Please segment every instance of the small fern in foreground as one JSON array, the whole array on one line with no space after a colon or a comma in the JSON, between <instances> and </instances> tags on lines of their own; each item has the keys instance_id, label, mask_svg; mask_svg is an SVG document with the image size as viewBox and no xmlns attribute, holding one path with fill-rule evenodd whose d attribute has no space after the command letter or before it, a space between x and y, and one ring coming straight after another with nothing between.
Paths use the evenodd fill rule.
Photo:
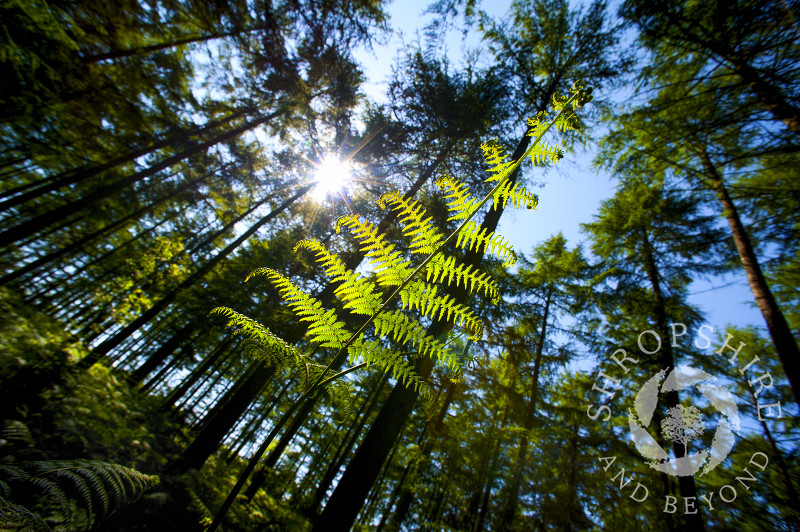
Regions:
<instances>
[{"instance_id":1,"label":"small fern in foreground","mask_svg":"<svg viewBox=\"0 0 800 532\"><path fill-rule=\"evenodd\" d=\"M0 464L0 521L4 526L3 530L50 530L50 525L61 525L70 530L92 530L98 522L137 499L146 491L158 483L158 477L143 474L129 468L100 461L78 460L54 460L25 462L13 464Z\"/></svg>"}]
</instances>

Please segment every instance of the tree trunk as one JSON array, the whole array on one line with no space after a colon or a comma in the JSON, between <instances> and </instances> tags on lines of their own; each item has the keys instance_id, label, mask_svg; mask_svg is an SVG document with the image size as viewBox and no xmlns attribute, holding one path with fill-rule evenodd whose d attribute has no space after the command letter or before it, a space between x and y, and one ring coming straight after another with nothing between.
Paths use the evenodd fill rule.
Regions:
<instances>
[{"instance_id":1,"label":"tree trunk","mask_svg":"<svg viewBox=\"0 0 800 532\"><path fill-rule=\"evenodd\" d=\"M182 184L170 193L142 207L120 219L89 234L53 252L47 254L26 264L22 267L0 278L0 287L23 275L33 271L44 265L59 259L64 256L77 251L85 245L93 240L120 228L132 220L137 219L154 208L170 199L174 199L177 194L205 179L212 174L207 174Z\"/></svg>"},{"instance_id":2,"label":"tree trunk","mask_svg":"<svg viewBox=\"0 0 800 532\"><path fill-rule=\"evenodd\" d=\"M314 184L307 184L263 218L253 225L238 238L221 251L200 268L165 295L139 317L99 345L88 355L80 361L79 366L87 369L102 359L113 349L148 322L172 302L182 291L191 286L216 266L220 262L234 251L251 236L263 226L283 212L312 188Z\"/></svg>"},{"instance_id":3,"label":"tree trunk","mask_svg":"<svg viewBox=\"0 0 800 532\"><path fill-rule=\"evenodd\" d=\"M723 179L712 162L705 146L698 142L699 152L705 173L721 203L752 292L755 298L756 304L765 320L771 338L789 381L796 402L800 405L800 350L791 330L775 300L769 288L738 212L725 186Z\"/></svg>"},{"instance_id":4,"label":"tree trunk","mask_svg":"<svg viewBox=\"0 0 800 532\"><path fill-rule=\"evenodd\" d=\"M218 402L223 406L204 425L201 431L179 458L168 469L173 472L180 473L193 469L200 469L207 460L218 448L225 436L247 409L255 398L260 394L266 384L274 374L274 368L265 366L260 362L256 362L256 368L244 381L239 388L234 388Z\"/></svg>"},{"instance_id":5,"label":"tree trunk","mask_svg":"<svg viewBox=\"0 0 800 532\"><path fill-rule=\"evenodd\" d=\"M270 114L250 121L229 131L219 135L210 140L199 143L148 168L104 186L98 188L79 199L41 214L16 226L6 230L0 233L0 248L7 247L16 242L29 238L39 231L52 225L72 215L90 205L114 194L183 160L203 152L215 145L238 137L243 133L267 122L286 111L279 110Z\"/></svg>"},{"instance_id":6,"label":"tree trunk","mask_svg":"<svg viewBox=\"0 0 800 532\"><path fill-rule=\"evenodd\" d=\"M666 305L660 285L660 275L647 231L644 227L642 233L642 255L647 275L650 281L653 293L655 308L656 326L661 338L669 338L669 332ZM678 481L682 498L697 497L697 492L693 476L679 476ZM695 513L685 513L685 520L689 530L701 532L704 530L704 522L701 511L699 510ZM671 342L666 341L662 343L661 365L672 371L675 367L675 362ZM680 403L679 395L677 390L672 390L666 393L667 407L676 408ZM673 444L673 451L677 459L687 454L687 447L676 441Z\"/></svg>"},{"instance_id":7,"label":"tree trunk","mask_svg":"<svg viewBox=\"0 0 800 532\"><path fill-rule=\"evenodd\" d=\"M268 29L265 25L260 27L245 29L235 31L183 38L170 42L163 43L123 50L119 50L111 51L100 54L89 55L82 58L83 63L94 63L106 60L118 59L138 55L145 54L194 43L207 41L230 37L256 31L262 31Z\"/></svg>"},{"instance_id":8,"label":"tree trunk","mask_svg":"<svg viewBox=\"0 0 800 532\"><path fill-rule=\"evenodd\" d=\"M449 383L442 407L439 411L433 422L427 439L421 449L420 456L425 461L430 455L434 447L436 440L440 435L443 423L454 396L456 386L453 382ZM408 487L418 475L418 473L412 476L412 481L407 483L401 493L400 498L388 526L389 530L398 530L407 516L414 498L413 493ZM421 462L414 468L419 473L423 468L425 463Z\"/></svg>"},{"instance_id":9,"label":"tree trunk","mask_svg":"<svg viewBox=\"0 0 800 532\"><path fill-rule=\"evenodd\" d=\"M0 203L0 213L35 198L57 190L63 187L86 180L118 166L125 164L169 146L186 142L191 137L205 133L221 125L241 117L248 113L255 111L255 107L247 107L221 119L210 121L202 126L176 134L145 147L131 152L94 167L75 169L41 181L41 186L33 190L20 194ZM24 187L29 188L30 184Z\"/></svg>"},{"instance_id":10,"label":"tree trunk","mask_svg":"<svg viewBox=\"0 0 800 532\"><path fill-rule=\"evenodd\" d=\"M161 406L162 411L167 410L171 410L176 401L184 395L199 379L212 366L226 353L228 348L232 343L231 339L227 338L218 345L199 365L194 368L189 376L182 381L180 385L170 392L163 402Z\"/></svg>"},{"instance_id":11,"label":"tree trunk","mask_svg":"<svg viewBox=\"0 0 800 532\"><path fill-rule=\"evenodd\" d=\"M348 434L346 440L334 456L321 480L318 484L315 493L314 500L310 509L312 515L316 513L336 475L339 471L346 458L352 449L369 417L390 375L386 372L365 402L362 417L352 434Z\"/></svg>"},{"instance_id":12,"label":"tree trunk","mask_svg":"<svg viewBox=\"0 0 800 532\"><path fill-rule=\"evenodd\" d=\"M520 445L518 449L517 462L513 479L509 486L506 504L501 516L498 530L510 529L516 516L520 486L524 475L529 443L527 432L521 435ZM538 385L542 355L547 331L547 323L551 300L551 292L549 288L546 296L541 328L535 354L533 373L531 377L531 387L529 403L525 413L524 428L528 431L532 430L536 416L536 407L538 396Z\"/></svg>"},{"instance_id":13,"label":"tree trunk","mask_svg":"<svg viewBox=\"0 0 800 532\"><path fill-rule=\"evenodd\" d=\"M148 356L145 362L129 375L127 380L129 385L135 385L141 383L148 375L162 364L167 358L171 354L187 339L193 334L197 327L194 323L189 323L183 327L159 347L155 352Z\"/></svg>"}]
</instances>

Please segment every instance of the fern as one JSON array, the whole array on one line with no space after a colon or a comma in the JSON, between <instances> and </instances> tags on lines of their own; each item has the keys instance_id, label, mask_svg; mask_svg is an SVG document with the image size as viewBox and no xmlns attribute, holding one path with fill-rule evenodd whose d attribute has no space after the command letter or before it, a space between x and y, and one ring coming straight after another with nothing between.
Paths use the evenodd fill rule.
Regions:
<instances>
[{"instance_id":1,"label":"fern","mask_svg":"<svg viewBox=\"0 0 800 532\"><path fill-rule=\"evenodd\" d=\"M497 183L483 200L474 199L466 185L451 177L441 177L436 183L442 191L450 214L448 220L462 221L458 229L445 239L420 203L393 192L383 193L378 202L380 207L394 211L404 237L408 238L410 254L426 256L421 264L413 265L374 225L353 214L339 218L335 231L346 230L352 235L374 273L374 282L347 268L344 262L317 240L302 240L296 244L295 251L308 250L335 286L334 294L351 314L367 317L367 321L353 335L333 309L329 309L281 274L271 268L260 268L247 277L266 276L300 320L308 323L307 336L312 343L339 351L314 379L319 367L257 322L224 307L213 311L227 316L230 325L261 346L260 353L271 363L283 366L294 363L305 368L310 391L324 379L328 370L348 356L353 363L360 360L363 365L376 364L420 388L420 382L409 378L409 366L402 357L392 356L380 340L391 341L401 348L411 348L421 356L431 356L457 371L462 366L441 342L427 335L419 319L444 320L463 329L471 340L480 339L484 325L471 310L440 290L440 286L461 286L469 292L483 294L496 304L500 298L499 289L489 275L446 254L443 247L454 238L455 248L478 252L500 259L506 267L516 262L516 255L508 241L470 219L491 198L494 208L509 206L535 209L538 198L509 178L525 158L530 157L534 164L560 160L564 153L541 140L552 126L561 131L577 128L577 118L569 104L581 105L591 99L591 90L575 84L570 97L554 97L555 118L547 121L547 113L541 112L529 120L529 133L535 140L520 160L510 161L496 141L486 142L482 147L489 175L486 181ZM399 297L403 311L418 311L420 318L414 318L406 312L388 310L387 306L395 297ZM364 335L368 323L373 323L376 340L366 340ZM387 300L378 288L396 288ZM425 274L425 280L415 278L420 272Z\"/></svg>"},{"instance_id":2,"label":"fern","mask_svg":"<svg viewBox=\"0 0 800 532\"><path fill-rule=\"evenodd\" d=\"M331 278L331 282L339 285L334 291L334 295L344 302L344 308L350 309L354 314L371 316L375 314L383 303L381 296L377 292L377 288L375 284L365 279L357 273L347 269L343 261L329 251L319 242L315 240L302 240L295 245L295 252L299 249L307 249L315 252L316 261L323 267L326 275Z\"/></svg>"},{"instance_id":3,"label":"fern","mask_svg":"<svg viewBox=\"0 0 800 532\"><path fill-rule=\"evenodd\" d=\"M466 350L454 356L442 337L433 338L419 320L443 320L464 330L471 341L481 338L484 326L471 310L439 290L439 284L462 286L470 293L482 293L497 303L500 297L497 285L488 275L445 254L446 246L454 240L455 248L478 250L502 260L506 266L514 263L516 256L509 242L470 220L491 199L495 208L508 206L535 208L538 200L535 195L511 181L510 177L528 156L534 164L559 160L564 154L541 141L544 134L553 127L560 131L577 128L578 121L570 105L578 106L591 100L591 91L575 83L570 97L554 98L556 117L547 122L542 112L529 122L532 145L518 161L509 161L495 141L483 145L484 156L489 168L488 183L496 182L490 193L481 200L474 199L466 185L450 177L439 178L437 184L444 194L451 220L461 221L459 227L445 238L434 225L432 218L418 202L405 199L396 192L383 193L379 201L380 207L394 211L404 237L408 238L410 255L424 255L422 263L414 264L371 223L354 214L341 217L335 227L337 233L345 229L350 232L374 273L375 283L347 268L343 261L316 240L299 241L294 251L309 250L335 287L334 293L353 315L368 316L358 330L351 335L334 310L329 309L275 270L261 267L249 276L263 275L267 277L300 320L309 322L308 335L313 343L338 350L325 367L312 363L309 357L297 355L292 359L306 370L306 390L282 416L256 451L217 515L209 530L216 530L248 477L276 435L301 405L314 394L351 372L375 364L405 385L419 391L431 402L433 398L423 378L415 372L404 351L408 349L419 357L432 357L451 368L457 381L466 358ZM292 361L290 347L267 329L227 308L213 311L224 315L254 341L264 343L264 350L281 354L275 360ZM347 358L355 365L329 377ZM391 310L387 307L399 296L402 310ZM365 334L371 323L374 328L375 339L366 339ZM395 290L387 297L380 293L379 288ZM394 343L399 349L386 346Z\"/></svg>"},{"instance_id":4,"label":"fern","mask_svg":"<svg viewBox=\"0 0 800 532\"><path fill-rule=\"evenodd\" d=\"M324 309L322 303L306 293L288 279L278 272L269 268L260 268L250 274L247 279L260 275L266 276L278 290L293 312L303 321L309 322L308 333L312 342L319 343L323 347L339 349L344 346L350 335L345 329L344 323L337 319L335 312L331 309Z\"/></svg>"},{"instance_id":5,"label":"fern","mask_svg":"<svg viewBox=\"0 0 800 532\"><path fill-rule=\"evenodd\" d=\"M488 298L495 304L499 302L500 296L499 289L496 283L487 273L479 271L470 265L457 264L457 258L448 256L438 251L426 266L425 272L426 276L426 281L434 283L441 282L458 287L463 285L470 293L481 294Z\"/></svg>"},{"instance_id":6,"label":"fern","mask_svg":"<svg viewBox=\"0 0 800 532\"><path fill-rule=\"evenodd\" d=\"M77 501L77 507L85 511L85 529L92 529L96 523L139 498L143 493L158 483L158 477L143 474L129 468L100 461L78 460L52 460L0 465L0 516L7 525L17 527L16 530L49 530L46 520L74 524L76 518L69 500ZM29 509L24 505L13 501L13 487L28 494L33 490L40 493L38 500L44 501L44 508L53 512L50 516L43 516Z\"/></svg>"},{"instance_id":7,"label":"fern","mask_svg":"<svg viewBox=\"0 0 800 532\"><path fill-rule=\"evenodd\" d=\"M362 222L357 215L347 215L338 219L335 230L339 232L344 228L348 229L360 245L360 251L365 252L365 257L369 259L368 266L373 267L380 285L385 286L400 286L406 278L412 274L413 270L408 263L404 261L401 253L395 249L394 244L387 243L385 235L377 233L377 226L369 222Z\"/></svg>"},{"instance_id":8,"label":"fern","mask_svg":"<svg viewBox=\"0 0 800 532\"><path fill-rule=\"evenodd\" d=\"M432 221L432 216L427 216L423 207L417 202L403 199L397 192L390 192L382 195L378 203L381 208L390 208L398 212L398 221L401 225L404 236L412 239L410 243L410 250L412 254L419 254L430 255L436 252L440 244L444 239L443 235L437 230Z\"/></svg>"}]
</instances>

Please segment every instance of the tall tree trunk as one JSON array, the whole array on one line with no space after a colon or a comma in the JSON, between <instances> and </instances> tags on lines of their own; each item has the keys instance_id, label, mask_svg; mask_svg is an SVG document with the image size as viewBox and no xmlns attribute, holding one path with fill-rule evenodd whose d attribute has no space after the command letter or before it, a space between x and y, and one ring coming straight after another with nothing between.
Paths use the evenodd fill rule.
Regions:
<instances>
[{"instance_id":1,"label":"tall tree trunk","mask_svg":"<svg viewBox=\"0 0 800 532\"><path fill-rule=\"evenodd\" d=\"M78 251L85 245L95 239L121 228L132 220L138 219L143 215L168 200L175 199L176 195L194 185L206 179L210 173L186 182L180 185L173 191L125 216L119 220L115 221L53 252L47 254L26 264L20 268L0 278L0 287L27 273L31 272L64 256Z\"/></svg>"},{"instance_id":2,"label":"tall tree trunk","mask_svg":"<svg viewBox=\"0 0 800 532\"><path fill-rule=\"evenodd\" d=\"M321 503L334 479L357 440L359 435L366 423L390 375L386 373L379 382L365 402L363 413L359 422L352 434L348 433L347 437L330 461L325 473L316 488L313 502L309 510L311 515L316 514Z\"/></svg>"},{"instance_id":3,"label":"tall tree trunk","mask_svg":"<svg viewBox=\"0 0 800 532\"><path fill-rule=\"evenodd\" d=\"M760 418L759 421L765 436L771 448L772 454L778 465L785 487L788 501L788 505L793 514L791 519L793 521L791 525L793 529L800 527L800 498L794 484L782 450L778 447L764 418ZM751 403L756 410L758 407L758 401L751 387L747 387L751 399Z\"/></svg>"},{"instance_id":4,"label":"tall tree trunk","mask_svg":"<svg viewBox=\"0 0 800 532\"><path fill-rule=\"evenodd\" d=\"M215 365L222 356L226 353L228 348L232 343L232 339L228 338L220 343L200 364L193 369L189 376L182 381L181 384L169 393L161 405L161 410L171 410L176 401L184 395L207 371L211 366Z\"/></svg>"},{"instance_id":5,"label":"tall tree trunk","mask_svg":"<svg viewBox=\"0 0 800 532\"><path fill-rule=\"evenodd\" d=\"M768 330L792 389L795 400L800 406L800 349L784 316L772 295L738 212L725 186L723 179L712 162L705 145L697 141L697 146L705 174L722 205L724 214L727 220L749 284L757 305L763 316Z\"/></svg>"},{"instance_id":6,"label":"tall tree trunk","mask_svg":"<svg viewBox=\"0 0 800 532\"><path fill-rule=\"evenodd\" d=\"M251 236L263 226L282 213L291 205L298 200L312 188L314 184L309 184L302 187L292 196L252 226L239 237L165 295L139 317L99 345L79 363L80 367L87 368L101 360L113 349L148 322L171 303L183 290L190 287L234 251Z\"/></svg>"},{"instance_id":7,"label":"tall tree trunk","mask_svg":"<svg viewBox=\"0 0 800 532\"><path fill-rule=\"evenodd\" d=\"M169 466L169 470L180 473L193 469L200 469L209 457L216 451L228 432L248 408L274 374L274 368L265 366L262 362L256 362L257 367L244 381L239 389L235 388L219 401L223 406L205 423L201 431L183 453L179 459Z\"/></svg>"},{"instance_id":8,"label":"tall tree trunk","mask_svg":"<svg viewBox=\"0 0 800 532\"><path fill-rule=\"evenodd\" d=\"M63 187L86 180L118 166L125 164L169 146L184 143L194 136L203 134L217 127L255 111L255 107L248 107L237 111L228 116L221 119L210 121L202 126L173 135L143 148L138 149L99 165L91 167L86 167L64 172L56 176L50 177L38 182L42 185L33 190L20 194L0 203L0 213L30 200L55 191ZM24 188L28 188L31 186L26 184Z\"/></svg>"},{"instance_id":9,"label":"tall tree trunk","mask_svg":"<svg viewBox=\"0 0 800 532\"><path fill-rule=\"evenodd\" d=\"M525 466L529 444L528 433L533 427L536 416L536 407L538 396L538 386L542 355L547 332L547 323L551 300L551 292L549 288L545 298L545 304L539 338L536 348L533 372L531 378L531 385L530 398L526 410L524 421L524 428L526 432L521 436L514 476L509 487L505 506L501 515L498 530L505 530L510 528L516 516L519 492L526 467Z\"/></svg>"},{"instance_id":10,"label":"tall tree trunk","mask_svg":"<svg viewBox=\"0 0 800 532\"><path fill-rule=\"evenodd\" d=\"M148 356L144 363L129 375L127 380L130 385L139 384L153 371L165 361L169 355L173 353L181 344L193 334L197 327L194 323L189 323L183 327L159 347L155 352Z\"/></svg>"},{"instance_id":11,"label":"tall tree trunk","mask_svg":"<svg viewBox=\"0 0 800 532\"><path fill-rule=\"evenodd\" d=\"M644 261L645 269L651 285L653 293L656 322L656 326L661 338L669 338L668 318L666 309L666 305L661 287L660 276L657 263L647 230L642 228L642 257ZM678 477L680 491L683 498L697 497L697 489L692 475ZM675 369L675 361L671 341L662 342L661 361L662 365L670 370ZM685 513L685 519L690 531L704 531L704 522L701 511L699 509L695 514ZM680 403L679 395L677 390L672 390L666 393L667 407L676 408ZM673 444L673 451L677 459L687 454L687 447L676 441Z\"/></svg>"},{"instance_id":12,"label":"tall tree trunk","mask_svg":"<svg viewBox=\"0 0 800 532\"><path fill-rule=\"evenodd\" d=\"M287 380L278 392L274 393L272 399L269 404L264 407L262 412L254 419L246 433L241 438L237 446L232 449L227 461L229 464L237 456L248 443L253 443L255 436L268 416L272 413L277 404L281 401L292 383L292 380Z\"/></svg>"},{"instance_id":13,"label":"tall tree trunk","mask_svg":"<svg viewBox=\"0 0 800 532\"><path fill-rule=\"evenodd\" d=\"M41 214L14 227L8 229L0 233L0 248L6 247L16 242L29 238L38 232L76 213L86 207L110 196L185 159L204 152L209 148L217 144L236 138L245 132L270 121L286 111L281 109L268 115L257 118L215 137L210 140L202 142L180 152L146 169L96 189L79 199Z\"/></svg>"},{"instance_id":14,"label":"tall tree trunk","mask_svg":"<svg viewBox=\"0 0 800 532\"><path fill-rule=\"evenodd\" d=\"M84 56L81 60L85 63L94 63L107 60L117 59L150 53L185 45L236 36L257 31L262 31L268 29L265 25L254 28L250 28L227 32L182 38L174 41L133 48L124 50L116 50L103 53Z\"/></svg>"},{"instance_id":15,"label":"tall tree trunk","mask_svg":"<svg viewBox=\"0 0 800 532\"><path fill-rule=\"evenodd\" d=\"M443 404L433 421L427 439L421 448L420 456L424 461L429 457L433 449L437 439L440 435L445 417L454 397L456 385L452 382L448 385ZM401 495L388 526L389 530L398 530L407 516L414 498L413 493L408 485L412 483L424 467L424 463L421 460L416 467L411 467L417 472L401 491Z\"/></svg>"}]
</instances>

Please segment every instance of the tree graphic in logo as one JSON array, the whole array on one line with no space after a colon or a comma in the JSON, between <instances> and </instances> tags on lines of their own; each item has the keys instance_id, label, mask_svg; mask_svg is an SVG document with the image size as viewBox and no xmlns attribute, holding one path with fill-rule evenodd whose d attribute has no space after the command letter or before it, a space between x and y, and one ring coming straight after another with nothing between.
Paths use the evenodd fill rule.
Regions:
<instances>
[{"instance_id":1,"label":"tree graphic in logo","mask_svg":"<svg viewBox=\"0 0 800 532\"><path fill-rule=\"evenodd\" d=\"M668 409L666 418L661 422L662 433L668 440L677 442L683 444L685 449L688 453L688 442L700 436L704 431L704 426L702 417L702 413L698 408L691 406L680 405Z\"/></svg>"},{"instance_id":2,"label":"tree graphic in logo","mask_svg":"<svg viewBox=\"0 0 800 532\"><path fill-rule=\"evenodd\" d=\"M704 475L723 462L733 448L734 432L738 433L740 429L738 410L732 394L726 388L713 383L717 379L701 370L685 366L678 366L668 373L666 369L659 372L644 384L635 397L634 408L629 413L629 425L632 438L638 451L646 458L651 460L647 463L656 470L675 476L693 476L702 466ZM702 434L705 429L701 410L693 406L679 405L669 409L660 426L666 439L683 444L686 451L683 457L671 457L647 431L657 407L660 394L684 390L695 387L719 414L717 426L711 446L696 453L688 453L688 443Z\"/></svg>"}]
</instances>

